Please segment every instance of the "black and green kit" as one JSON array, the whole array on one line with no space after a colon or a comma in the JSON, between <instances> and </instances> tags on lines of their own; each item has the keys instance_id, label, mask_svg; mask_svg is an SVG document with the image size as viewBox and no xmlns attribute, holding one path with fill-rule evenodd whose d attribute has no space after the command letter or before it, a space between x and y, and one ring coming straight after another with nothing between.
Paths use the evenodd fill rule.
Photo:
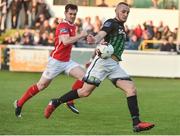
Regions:
<instances>
[{"instance_id":1,"label":"black and green kit","mask_svg":"<svg viewBox=\"0 0 180 136\"><path fill-rule=\"evenodd\" d=\"M123 23L119 21L115 18L113 19L109 19L104 23L102 28L101 30L106 32L107 34L104 38L105 42L107 42L111 44L114 48L114 55L120 60L121 60L121 56L124 50L125 42L127 38L127 35L125 31Z\"/></svg>"}]
</instances>

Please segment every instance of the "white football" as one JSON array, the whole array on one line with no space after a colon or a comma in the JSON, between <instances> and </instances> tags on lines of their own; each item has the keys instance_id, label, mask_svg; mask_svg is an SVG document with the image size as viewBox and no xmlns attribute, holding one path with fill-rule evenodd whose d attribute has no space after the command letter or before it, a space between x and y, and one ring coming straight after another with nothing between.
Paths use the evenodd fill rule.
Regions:
<instances>
[{"instance_id":1,"label":"white football","mask_svg":"<svg viewBox=\"0 0 180 136\"><path fill-rule=\"evenodd\" d=\"M109 44L100 44L95 48L99 50L99 54L98 54L101 58L105 59L110 58L113 53L114 53L114 49L112 45L108 43Z\"/></svg>"}]
</instances>

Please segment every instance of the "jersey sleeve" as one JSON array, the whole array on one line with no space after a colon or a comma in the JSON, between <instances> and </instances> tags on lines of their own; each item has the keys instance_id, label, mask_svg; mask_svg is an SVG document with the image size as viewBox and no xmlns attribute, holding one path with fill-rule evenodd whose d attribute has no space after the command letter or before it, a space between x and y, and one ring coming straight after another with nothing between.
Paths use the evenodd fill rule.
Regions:
<instances>
[{"instance_id":1,"label":"jersey sleeve","mask_svg":"<svg viewBox=\"0 0 180 136\"><path fill-rule=\"evenodd\" d=\"M65 23L60 23L58 29L60 30L58 30L60 35L65 34L69 34L70 32L70 30L67 24Z\"/></svg>"},{"instance_id":2,"label":"jersey sleeve","mask_svg":"<svg viewBox=\"0 0 180 136\"><path fill-rule=\"evenodd\" d=\"M113 27L113 23L112 19L107 19L109 20L105 21L101 30L107 32L105 33L110 33L112 31Z\"/></svg>"}]
</instances>

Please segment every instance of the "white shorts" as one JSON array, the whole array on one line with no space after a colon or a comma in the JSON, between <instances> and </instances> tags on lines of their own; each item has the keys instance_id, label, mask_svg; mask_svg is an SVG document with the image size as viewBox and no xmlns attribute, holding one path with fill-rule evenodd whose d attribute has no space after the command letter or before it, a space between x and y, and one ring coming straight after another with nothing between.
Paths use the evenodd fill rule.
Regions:
<instances>
[{"instance_id":1,"label":"white shorts","mask_svg":"<svg viewBox=\"0 0 180 136\"><path fill-rule=\"evenodd\" d=\"M95 78L97 80L103 81L106 77L110 79L110 80L117 79L130 79L130 77L121 67L119 63L119 62L116 61L111 58L106 59L102 59L97 56L96 56L89 67L88 68L86 73L84 79L89 79L87 78L91 79Z\"/></svg>"},{"instance_id":2,"label":"white shorts","mask_svg":"<svg viewBox=\"0 0 180 136\"><path fill-rule=\"evenodd\" d=\"M71 60L67 62L60 61L55 59L51 57L49 57L48 62L48 63L45 70L42 75L44 77L48 79L52 79L61 73L64 72L67 74L69 74L69 73L71 70L72 69L76 67L81 66L79 64L72 60Z\"/></svg>"}]
</instances>

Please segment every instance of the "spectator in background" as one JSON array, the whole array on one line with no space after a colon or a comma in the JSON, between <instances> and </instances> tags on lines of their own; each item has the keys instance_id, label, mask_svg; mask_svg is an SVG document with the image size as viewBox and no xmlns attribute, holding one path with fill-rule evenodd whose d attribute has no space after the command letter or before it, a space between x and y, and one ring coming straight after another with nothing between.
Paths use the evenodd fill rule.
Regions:
<instances>
[{"instance_id":1,"label":"spectator in background","mask_svg":"<svg viewBox=\"0 0 180 136\"><path fill-rule=\"evenodd\" d=\"M39 16L43 14L45 18L45 19L49 19L51 16L49 9L47 5L44 0L38 0L36 7L36 13L35 22L38 20Z\"/></svg>"},{"instance_id":2,"label":"spectator in background","mask_svg":"<svg viewBox=\"0 0 180 136\"><path fill-rule=\"evenodd\" d=\"M24 8L25 16L25 25L30 27L30 20L29 20L31 15L32 1L33 0L22 0L22 4Z\"/></svg>"},{"instance_id":3,"label":"spectator in background","mask_svg":"<svg viewBox=\"0 0 180 136\"><path fill-rule=\"evenodd\" d=\"M99 16L95 16L95 21L93 25L94 31L93 29L94 34L97 34L99 32L102 25L102 21L100 20Z\"/></svg>"},{"instance_id":4,"label":"spectator in background","mask_svg":"<svg viewBox=\"0 0 180 136\"><path fill-rule=\"evenodd\" d=\"M166 38L167 40L169 36L171 36L172 33L171 32L169 26L166 25L163 29L162 33L162 37Z\"/></svg>"},{"instance_id":5,"label":"spectator in background","mask_svg":"<svg viewBox=\"0 0 180 136\"><path fill-rule=\"evenodd\" d=\"M40 35L39 30L35 30L34 32L33 41L33 45L39 45L40 39Z\"/></svg>"},{"instance_id":6,"label":"spectator in background","mask_svg":"<svg viewBox=\"0 0 180 136\"><path fill-rule=\"evenodd\" d=\"M40 14L38 18L35 23L34 28L36 29L40 29L40 26L42 26L45 20L46 20L44 14Z\"/></svg>"},{"instance_id":7,"label":"spectator in background","mask_svg":"<svg viewBox=\"0 0 180 136\"><path fill-rule=\"evenodd\" d=\"M140 40L149 40L150 35L147 30L148 29L144 29L142 35L142 39ZM148 43L146 47L149 48L153 48L153 44L149 43Z\"/></svg>"},{"instance_id":8,"label":"spectator in background","mask_svg":"<svg viewBox=\"0 0 180 136\"><path fill-rule=\"evenodd\" d=\"M137 38L137 40L140 40L142 36L143 31L140 24L138 24L134 30L135 31L133 31Z\"/></svg>"},{"instance_id":9,"label":"spectator in background","mask_svg":"<svg viewBox=\"0 0 180 136\"><path fill-rule=\"evenodd\" d=\"M142 40L152 40L154 36L154 30L153 29L154 25L153 27L153 22L149 20L147 21L143 24L144 28L142 36ZM153 44L152 43L148 43L148 46L147 47L151 49L153 49Z\"/></svg>"},{"instance_id":10,"label":"spectator in background","mask_svg":"<svg viewBox=\"0 0 180 136\"><path fill-rule=\"evenodd\" d=\"M178 30L177 26L176 29L175 27L172 33L172 37L173 35L174 40L177 40Z\"/></svg>"},{"instance_id":11,"label":"spectator in background","mask_svg":"<svg viewBox=\"0 0 180 136\"><path fill-rule=\"evenodd\" d=\"M6 27L6 21L7 13L7 9L8 1L6 0L0 0L0 34L5 31Z\"/></svg>"},{"instance_id":12,"label":"spectator in background","mask_svg":"<svg viewBox=\"0 0 180 136\"><path fill-rule=\"evenodd\" d=\"M33 45L33 43L31 39L30 40L30 36L24 36L22 39L21 44L24 45L30 45L28 46Z\"/></svg>"},{"instance_id":13,"label":"spectator in background","mask_svg":"<svg viewBox=\"0 0 180 136\"><path fill-rule=\"evenodd\" d=\"M33 36L30 29L27 27L26 27L22 36L21 43L23 45L33 45Z\"/></svg>"},{"instance_id":14,"label":"spectator in background","mask_svg":"<svg viewBox=\"0 0 180 136\"><path fill-rule=\"evenodd\" d=\"M161 33L162 32L158 31L158 27L154 26L153 31L154 31L154 35L153 40L158 41L156 40L161 40ZM160 43L154 43L153 46L154 49L159 49L161 45Z\"/></svg>"},{"instance_id":15,"label":"spectator in background","mask_svg":"<svg viewBox=\"0 0 180 136\"><path fill-rule=\"evenodd\" d=\"M49 26L51 26L51 30L54 34L57 26L58 26L59 22L59 18L55 18L52 22L53 23Z\"/></svg>"},{"instance_id":16,"label":"spectator in background","mask_svg":"<svg viewBox=\"0 0 180 136\"><path fill-rule=\"evenodd\" d=\"M36 8L37 4L36 0L32 0L31 5L30 14L31 12L30 17L30 25L32 29L34 25L35 25L36 15Z\"/></svg>"},{"instance_id":17,"label":"spectator in background","mask_svg":"<svg viewBox=\"0 0 180 136\"><path fill-rule=\"evenodd\" d=\"M157 27L158 31L162 33L164 28L164 26L163 21L160 21L158 26Z\"/></svg>"},{"instance_id":18,"label":"spectator in background","mask_svg":"<svg viewBox=\"0 0 180 136\"><path fill-rule=\"evenodd\" d=\"M134 33L130 38L130 39L127 43L126 41L125 49L128 50L138 50L139 45L140 43L140 39L139 41L137 37Z\"/></svg>"},{"instance_id":19,"label":"spectator in background","mask_svg":"<svg viewBox=\"0 0 180 136\"><path fill-rule=\"evenodd\" d=\"M154 34L153 28L154 26L152 21L150 20L148 21L147 21L142 25L144 25L144 29L147 31L148 35L148 39L151 40L153 38Z\"/></svg>"},{"instance_id":20,"label":"spectator in background","mask_svg":"<svg viewBox=\"0 0 180 136\"><path fill-rule=\"evenodd\" d=\"M22 5L22 1L20 0L12 0L8 9L10 9L11 15L11 24L12 28L15 28L13 29L17 28L18 23L19 15Z\"/></svg>"},{"instance_id":21,"label":"spectator in background","mask_svg":"<svg viewBox=\"0 0 180 136\"><path fill-rule=\"evenodd\" d=\"M158 0L151 0L152 2L153 9L154 8L158 8Z\"/></svg>"},{"instance_id":22,"label":"spectator in background","mask_svg":"<svg viewBox=\"0 0 180 136\"><path fill-rule=\"evenodd\" d=\"M43 46L47 46L48 44L48 32L46 31L40 35L40 39L39 44Z\"/></svg>"},{"instance_id":23,"label":"spectator in background","mask_svg":"<svg viewBox=\"0 0 180 136\"><path fill-rule=\"evenodd\" d=\"M21 37L20 32L16 31L13 37L15 42L15 44L19 44L21 41Z\"/></svg>"},{"instance_id":24,"label":"spectator in background","mask_svg":"<svg viewBox=\"0 0 180 136\"><path fill-rule=\"evenodd\" d=\"M154 31L154 35L153 40L161 40L161 36L162 38L161 33L158 29L158 27L154 26L153 31Z\"/></svg>"},{"instance_id":25,"label":"spectator in background","mask_svg":"<svg viewBox=\"0 0 180 136\"><path fill-rule=\"evenodd\" d=\"M5 38L2 43L5 44L15 44L15 42L12 37L8 36L6 37Z\"/></svg>"},{"instance_id":26,"label":"spectator in background","mask_svg":"<svg viewBox=\"0 0 180 136\"><path fill-rule=\"evenodd\" d=\"M81 18L77 18L75 22L75 24L77 27L76 31L78 32L76 33L80 33L82 30L83 22L82 24L82 19Z\"/></svg>"},{"instance_id":27,"label":"spectator in background","mask_svg":"<svg viewBox=\"0 0 180 136\"><path fill-rule=\"evenodd\" d=\"M49 34L51 31L51 27L49 23L49 20L46 20L42 23L44 24L40 26L40 34L42 34L47 31Z\"/></svg>"},{"instance_id":28,"label":"spectator in background","mask_svg":"<svg viewBox=\"0 0 180 136\"><path fill-rule=\"evenodd\" d=\"M165 40L163 44L161 45L160 50L161 51L175 52L176 52L176 44L174 42L173 36L169 36L168 39L168 41Z\"/></svg>"},{"instance_id":29,"label":"spectator in background","mask_svg":"<svg viewBox=\"0 0 180 136\"><path fill-rule=\"evenodd\" d=\"M84 20L82 28L83 30L88 32L89 34L93 34L93 30L94 28L91 22L91 17L87 16L89 17L85 17L85 20Z\"/></svg>"},{"instance_id":30,"label":"spectator in background","mask_svg":"<svg viewBox=\"0 0 180 136\"><path fill-rule=\"evenodd\" d=\"M108 7L108 6L105 2L105 0L103 0L100 2L102 3L96 6L100 7Z\"/></svg>"},{"instance_id":31,"label":"spectator in background","mask_svg":"<svg viewBox=\"0 0 180 136\"><path fill-rule=\"evenodd\" d=\"M48 38L48 46L54 46L54 33L52 32L50 32Z\"/></svg>"}]
</instances>

